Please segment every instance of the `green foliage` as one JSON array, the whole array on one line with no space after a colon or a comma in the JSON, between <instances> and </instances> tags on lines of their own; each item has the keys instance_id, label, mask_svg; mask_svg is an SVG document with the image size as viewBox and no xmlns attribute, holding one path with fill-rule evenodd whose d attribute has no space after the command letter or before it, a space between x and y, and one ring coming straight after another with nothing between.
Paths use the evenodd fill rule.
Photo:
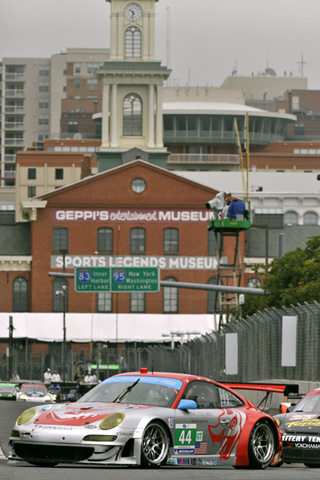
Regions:
<instances>
[{"instance_id":1,"label":"green foliage","mask_svg":"<svg viewBox=\"0 0 320 480\"><path fill-rule=\"evenodd\" d=\"M246 301L242 309L242 316L250 315L259 310L272 307L279 308L293 304L308 302L309 303L316 301L320 303L320 236L311 237L307 242L304 250L299 248L286 254L281 259L275 258L272 262L265 276L262 288L268 293L263 296L246 295Z\"/></svg>"}]
</instances>

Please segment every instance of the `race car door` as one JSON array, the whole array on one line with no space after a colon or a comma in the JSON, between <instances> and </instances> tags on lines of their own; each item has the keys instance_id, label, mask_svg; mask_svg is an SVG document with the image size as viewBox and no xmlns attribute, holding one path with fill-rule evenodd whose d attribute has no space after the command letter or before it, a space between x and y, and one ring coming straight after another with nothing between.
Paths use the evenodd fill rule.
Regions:
<instances>
[{"instance_id":1,"label":"race car door","mask_svg":"<svg viewBox=\"0 0 320 480\"><path fill-rule=\"evenodd\" d=\"M183 397L196 401L198 409L192 410L177 410L176 415L174 443L174 447L173 454L179 458L188 457L188 463L197 463L195 462L190 462L190 457L201 459L201 463L205 462L209 465L216 464L232 464L234 459L241 431L245 421L245 417L244 413L236 408L242 406L242 402L238 397L227 390L209 382L203 381L190 382Z\"/></svg>"}]
</instances>

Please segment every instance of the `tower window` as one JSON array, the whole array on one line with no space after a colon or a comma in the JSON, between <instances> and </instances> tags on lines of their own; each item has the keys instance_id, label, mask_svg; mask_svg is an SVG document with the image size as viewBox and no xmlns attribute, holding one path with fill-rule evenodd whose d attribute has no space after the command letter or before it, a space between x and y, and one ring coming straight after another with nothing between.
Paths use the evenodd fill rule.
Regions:
<instances>
[{"instance_id":1,"label":"tower window","mask_svg":"<svg viewBox=\"0 0 320 480\"><path fill-rule=\"evenodd\" d=\"M125 57L130 58L137 58L141 57L141 32L137 27L131 26L126 30L125 35Z\"/></svg>"},{"instance_id":2,"label":"tower window","mask_svg":"<svg viewBox=\"0 0 320 480\"><path fill-rule=\"evenodd\" d=\"M123 136L142 136L142 102L141 98L137 95L133 94L129 94L124 98L123 105Z\"/></svg>"}]
</instances>

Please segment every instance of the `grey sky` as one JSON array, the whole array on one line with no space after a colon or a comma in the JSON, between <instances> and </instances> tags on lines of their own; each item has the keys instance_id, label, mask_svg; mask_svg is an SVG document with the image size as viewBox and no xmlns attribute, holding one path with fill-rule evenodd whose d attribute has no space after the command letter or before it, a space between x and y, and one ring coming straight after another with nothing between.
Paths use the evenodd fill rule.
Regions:
<instances>
[{"instance_id":1,"label":"grey sky","mask_svg":"<svg viewBox=\"0 0 320 480\"><path fill-rule=\"evenodd\" d=\"M220 86L226 77L237 67L238 75L249 75L263 71L267 66L273 68L279 77L283 75L284 71L295 76L301 76L301 58L302 54L306 63L303 67L304 76L308 77L310 89L320 89L320 58L318 50L320 35L319 21L320 15L320 0L270 0L266 2L262 0L159 0L156 6L156 56L165 66L168 60L172 70L171 83ZM4 57L47 57L73 47L83 47L108 48L110 44L110 4L102 0L0 0L0 59ZM167 22L170 18L170 49L168 49ZM167 50L171 53L167 59Z\"/></svg>"}]
</instances>

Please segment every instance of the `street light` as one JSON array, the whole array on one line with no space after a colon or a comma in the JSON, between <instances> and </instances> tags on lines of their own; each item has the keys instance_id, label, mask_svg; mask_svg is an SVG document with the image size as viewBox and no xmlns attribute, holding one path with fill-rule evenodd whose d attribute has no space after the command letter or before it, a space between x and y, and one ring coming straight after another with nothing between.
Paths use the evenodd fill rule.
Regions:
<instances>
[{"instance_id":1,"label":"street light","mask_svg":"<svg viewBox=\"0 0 320 480\"><path fill-rule=\"evenodd\" d=\"M65 381L66 361L66 297L67 285L63 284L65 285L62 285L62 290L58 290L56 291L56 295L62 295L63 303L63 336L62 357L62 378L64 383Z\"/></svg>"}]
</instances>

